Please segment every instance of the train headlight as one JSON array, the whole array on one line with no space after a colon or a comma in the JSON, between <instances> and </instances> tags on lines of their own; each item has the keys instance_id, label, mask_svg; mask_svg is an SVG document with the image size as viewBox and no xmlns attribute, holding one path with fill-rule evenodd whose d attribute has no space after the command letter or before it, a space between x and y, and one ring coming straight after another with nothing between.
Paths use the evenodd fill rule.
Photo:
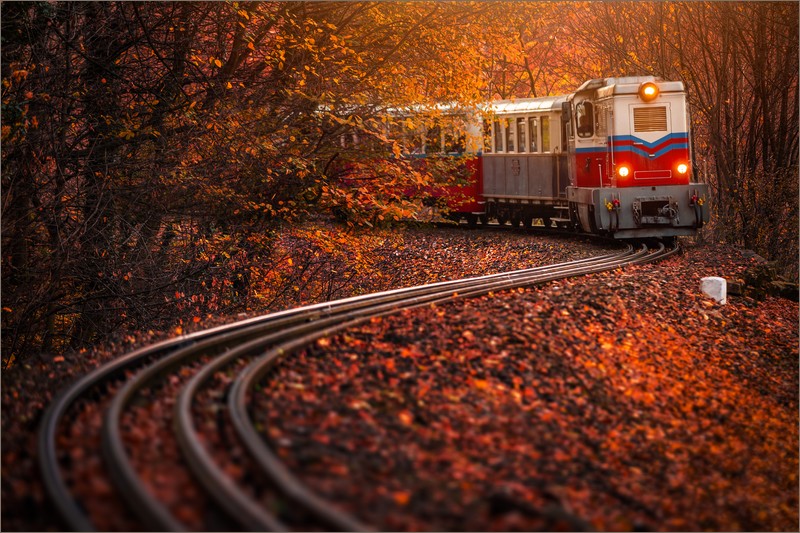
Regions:
<instances>
[{"instance_id":1,"label":"train headlight","mask_svg":"<svg viewBox=\"0 0 800 533\"><path fill-rule=\"evenodd\" d=\"M640 87L638 92L639 96L643 101L648 102L652 101L658 96L659 92L659 88L655 83L651 82L644 82Z\"/></svg>"},{"instance_id":2,"label":"train headlight","mask_svg":"<svg viewBox=\"0 0 800 533\"><path fill-rule=\"evenodd\" d=\"M630 169L628 166L622 165L617 170L619 177L624 178L628 177L630 173Z\"/></svg>"},{"instance_id":3,"label":"train headlight","mask_svg":"<svg viewBox=\"0 0 800 533\"><path fill-rule=\"evenodd\" d=\"M688 165L684 163L682 163L678 165L677 168L678 173L682 174L686 174L688 170Z\"/></svg>"}]
</instances>

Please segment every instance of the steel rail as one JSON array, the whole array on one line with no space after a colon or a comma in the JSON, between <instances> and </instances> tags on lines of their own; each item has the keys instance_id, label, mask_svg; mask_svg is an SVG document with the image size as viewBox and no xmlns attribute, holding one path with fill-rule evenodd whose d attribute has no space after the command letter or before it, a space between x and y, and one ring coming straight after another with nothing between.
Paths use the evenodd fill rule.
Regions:
<instances>
[{"instance_id":1,"label":"steel rail","mask_svg":"<svg viewBox=\"0 0 800 533\"><path fill-rule=\"evenodd\" d=\"M71 495L60 469L56 444L56 437L60 423L71 407L82 397L122 376L126 370L137 367L147 360L160 358L185 346L189 346L202 340L226 335L251 327L295 316L306 315L317 312L321 315L329 313L335 309L350 305L356 305L367 300L420 289L417 287L410 287L351 297L331 302L319 303L260 316L169 339L135 350L97 368L65 387L56 394L44 413L38 434L37 445L39 467L45 489L68 528L77 531L93 531L94 528L85 511ZM447 281L436 283L431 286L445 286L456 282ZM583 261L590 261L595 258L588 258ZM488 277L505 275L495 274Z\"/></svg>"},{"instance_id":2,"label":"steel rail","mask_svg":"<svg viewBox=\"0 0 800 533\"><path fill-rule=\"evenodd\" d=\"M167 371L183 357L218 354L243 342L259 343L258 338L288 326L317 321L316 327L334 323L324 319L369 308L378 303L391 306L394 300L422 297L429 301L433 291L448 292L461 292L461 296L467 296L464 290L492 280L502 284L514 278L572 264L588 264L626 254L623 252L554 265L523 269L517 271L393 290L306 306L261 316L167 340L136 350L98 368L59 392L46 411L41 424L37 445L39 452L39 464L46 490L69 527L75 530L86 531L93 530L93 525L80 505L71 495L61 473L55 443L59 424L70 408L83 396L122 376L125 370L141 366L147 361L163 359L144 370L152 375ZM112 478L128 502L134 502L137 513L149 526L158 529L186 529L182 524L169 515L160 503L153 504L152 497L142 496L141 486L128 483L131 472L123 461L122 467L112 468ZM264 529L285 529L284 525L250 502L241 499L239 507L223 507L247 525L247 515L257 521L250 521L249 529L255 524ZM135 394L135 387L128 382L112 402L112 406L106 414L106 423L117 417L128 400ZM103 440L104 458L112 458L125 450L113 431L104 433ZM227 479L223 484L230 484L229 477L212 477L203 481L203 469L193 468L195 474L206 487L214 480ZM357 522L346 522L338 528L353 530L362 528ZM176 436L185 452L191 439ZM150 518L144 518L140 512L143 507L151 510ZM219 502L225 501L224 491L213 498ZM184 354L169 363L164 361L177 353ZM241 505L251 510L246 514L241 513Z\"/></svg>"},{"instance_id":3,"label":"steel rail","mask_svg":"<svg viewBox=\"0 0 800 533\"><path fill-rule=\"evenodd\" d=\"M127 454L120 429L121 415L139 391L181 365L203 356L218 356L229 348L255 338L256 342L247 344L247 351L267 343L280 342L347 319L354 314L374 314L376 309L383 311L395 310L411 302L424 303L449 297L455 291L481 286L505 287L513 280L521 276L539 275L543 272L581 268L585 265L611 261L620 262L631 254L628 246L628 251L556 265L548 265L531 269L403 289L353 302L338 303L333 302L323 318L318 310L282 318L202 341L173 352L143 370L125 383L115 396L105 414L102 429L102 450L112 479L124 498L148 527L159 530L185 530L186 526L174 519L167 509L144 485L136 474ZM234 517L257 529L285 529L277 520L256 509L252 502L230 494L231 481L212 487L211 493L220 497L217 501ZM361 525L340 514L321 509L321 515L328 526L348 531L364 529ZM178 434L179 445L189 450L189 465L193 472L199 471L193 460L198 451L187 443L193 439L193 433L184 432ZM210 474L207 468L197 478L207 487L219 480L219 473Z\"/></svg>"},{"instance_id":4,"label":"steel rail","mask_svg":"<svg viewBox=\"0 0 800 533\"><path fill-rule=\"evenodd\" d=\"M229 410L232 421L242 442L262 469L288 498L321 517L337 516L340 512L311 491L289 471L269 448L250 419L247 407L247 392L281 359L321 338L354 326L376 316L392 314L396 309L377 308L359 315L351 315L350 320L321 329L274 347L265 355L249 364L234 382L229 395ZM463 298L486 294L495 291L530 285L583 274L610 270L623 265L655 260L663 256L663 244L660 250L648 257L645 245L639 252L631 253L629 258L591 266L585 265L552 273L539 273L477 287L458 295ZM431 304L430 301L411 301L401 307L405 309ZM448 295L437 301L448 301L452 298Z\"/></svg>"},{"instance_id":5,"label":"steel rail","mask_svg":"<svg viewBox=\"0 0 800 533\"><path fill-rule=\"evenodd\" d=\"M274 520L265 514L260 506L236 487L214 462L205 447L194 437L196 430L191 413L191 408L194 398L201 387L210 380L214 374L238 359L279 340L279 335L271 335L238 347L215 359L197 372L184 386L179 394L175 407L175 424L176 436L189 465L196 477L215 498L220 505L249 529L275 529ZM316 328L321 328L340 320L335 318L314 323ZM361 529L358 524L346 524L346 529L351 530ZM481 278L486 279L498 278L498 274Z\"/></svg>"},{"instance_id":6,"label":"steel rail","mask_svg":"<svg viewBox=\"0 0 800 533\"><path fill-rule=\"evenodd\" d=\"M284 338L292 338L334 325L353 316L352 312L345 317L333 316L314 322L309 326L300 326L258 339L234 349L215 359L200 370L182 388L175 406L175 428L177 438L189 465L196 477L223 508L238 519L242 525L249 529L275 529L274 519L264 513L261 507L234 484L214 462L207 450L194 436L196 432L191 411L193 400L201 386L212 378L215 373L235 361ZM323 508L317 502L316 506L328 526L348 531L359 531L367 528L350 518ZM403 294L403 301L396 298L376 298L374 303L389 304L362 310L358 313L373 317L377 313L387 314L402 308L407 308L409 297ZM485 286L487 281L502 278L507 279L529 274L532 270L537 272L555 270L553 266L518 271L511 276L507 274L485 276L480 278L460 281L455 288L461 290L475 286ZM416 297L413 301L417 306L432 302L452 299L453 283L438 284L438 290L422 299ZM598 262L597 257L571 263L581 265ZM603 261L624 256L629 253L603 255ZM493 288L507 287L509 281L505 281ZM446 291L441 290L443 286L448 286Z\"/></svg>"}]
</instances>

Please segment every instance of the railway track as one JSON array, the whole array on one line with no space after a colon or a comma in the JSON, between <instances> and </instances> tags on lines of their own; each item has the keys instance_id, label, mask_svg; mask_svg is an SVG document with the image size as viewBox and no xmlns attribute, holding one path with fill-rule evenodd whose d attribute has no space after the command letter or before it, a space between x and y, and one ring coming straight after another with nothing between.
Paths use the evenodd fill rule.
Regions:
<instances>
[{"instance_id":1,"label":"railway track","mask_svg":"<svg viewBox=\"0 0 800 533\"><path fill-rule=\"evenodd\" d=\"M679 251L674 249L626 246L624 250L592 258L505 273L382 292L283 311L172 339L131 352L98 368L59 393L43 416L38 440L39 464L45 487L67 527L79 531L116 528L180 531L198 529L251 530L330 530L361 531L371 529L356 518L357 509L346 512L318 497L287 470L265 441L262 429L255 426L248 410L248 394L279 361L319 339L370 319L408 309L622 267L659 260ZM91 426L98 456L102 452L104 484L110 487L103 502L86 502L76 487L73 459L62 445L70 422L102 407L102 424L82 424L82 431ZM148 411L155 405L172 405L171 426L158 433L170 435L168 442L140 442L139 425L153 423ZM179 463L181 475L159 476L160 461ZM115 515L117 522L107 523L97 519L101 514Z\"/></svg>"}]
</instances>

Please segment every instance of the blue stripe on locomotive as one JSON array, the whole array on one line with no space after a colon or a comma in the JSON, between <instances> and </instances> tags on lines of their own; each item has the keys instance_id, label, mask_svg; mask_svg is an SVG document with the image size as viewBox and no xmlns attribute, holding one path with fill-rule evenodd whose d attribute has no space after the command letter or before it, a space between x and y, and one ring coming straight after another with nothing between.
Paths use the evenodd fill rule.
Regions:
<instances>
[{"instance_id":1,"label":"blue stripe on locomotive","mask_svg":"<svg viewBox=\"0 0 800 533\"><path fill-rule=\"evenodd\" d=\"M630 135L621 135L608 137L608 142L613 145L614 152L619 153L630 152L647 158L651 157L660 157L673 150L682 149L688 149L688 132L669 134L653 142L648 142L640 138ZM608 152L608 147L595 147L577 148L575 153L586 154L600 154ZM682 140L687 142L672 143L653 153L653 149L663 144L675 140ZM629 145L618 145L623 142L636 142L651 150L649 151L639 146Z\"/></svg>"}]
</instances>

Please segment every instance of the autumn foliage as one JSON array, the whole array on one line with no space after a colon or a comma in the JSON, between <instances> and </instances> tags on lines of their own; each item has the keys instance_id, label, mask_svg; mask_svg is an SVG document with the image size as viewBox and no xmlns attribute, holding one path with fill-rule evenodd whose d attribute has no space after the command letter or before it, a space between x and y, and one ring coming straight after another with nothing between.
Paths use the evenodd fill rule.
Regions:
<instances>
[{"instance_id":1,"label":"autumn foliage","mask_svg":"<svg viewBox=\"0 0 800 533\"><path fill-rule=\"evenodd\" d=\"M446 51L457 57L467 43L456 36L458 10L437 5L273 3L187 3L9 4L3 6L3 340L6 365L19 355L84 346L118 329L159 326L155 316L176 320L174 302L202 291L205 301L219 300L203 310L216 313L237 306L237 295L249 294L245 261L278 269L279 263L268 254L280 225L316 211L342 210L351 223L391 222L412 215L417 201L402 194L406 188L431 182L402 160L386 161L395 148L386 140L382 109L410 102L426 103L454 94L467 98L470 78L437 75L434 65ZM361 138L357 149L345 139ZM438 46L453 36L447 50Z\"/></svg>"},{"instance_id":2,"label":"autumn foliage","mask_svg":"<svg viewBox=\"0 0 800 533\"><path fill-rule=\"evenodd\" d=\"M237 312L261 303L267 278L285 284L278 290L293 291L296 285L276 243L284 224L333 214L349 226L389 225L416 216L424 207L420 190L458 180L452 160L421 167L397 156L401 150L389 132L440 116L402 117L395 110L458 103L467 106L486 99L561 94L592 77L650 73L687 82L694 113L696 171L713 186L715 220L703 236L751 247L797 272L797 5L793 3L556 3L158 2L2 3L2 339L4 366L38 353L60 353L105 339L115 331L175 327L190 312L203 315ZM309 253L331 241L313 236ZM332 291L308 288L318 298Z\"/></svg>"}]
</instances>

